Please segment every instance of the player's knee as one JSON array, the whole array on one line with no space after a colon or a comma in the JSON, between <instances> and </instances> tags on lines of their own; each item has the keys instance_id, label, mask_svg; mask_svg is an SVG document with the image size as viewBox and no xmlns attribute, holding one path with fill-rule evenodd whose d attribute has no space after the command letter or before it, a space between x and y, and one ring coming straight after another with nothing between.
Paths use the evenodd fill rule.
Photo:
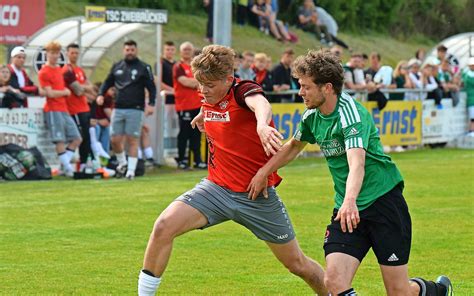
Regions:
<instances>
[{"instance_id":1,"label":"player's knee","mask_svg":"<svg viewBox=\"0 0 474 296\"><path fill-rule=\"evenodd\" d=\"M299 256L297 259L291 260L285 263L285 266L291 273L301 277L305 275L307 266L304 256Z\"/></svg>"},{"instance_id":2,"label":"player's knee","mask_svg":"<svg viewBox=\"0 0 474 296\"><path fill-rule=\"evenodd\" d=\"M162 241L168 241L173 239L174 237L173 233L170 230L170 226L166 219L160 218L155 223L152 235L155 240Z\"/></svg>"},{"instance_id":3,"label":"player's knee","mask_svg":"<svg viewBox=\"0 0 474 296\"><path fill-rule=\"evenodd\" d=\"M336 270L328 268L325 272L324 279L324 284L327 289L332 293L338 293L338 292L347 290L347 287L350 286L350 283L345 283L344 279L341 276Z\"/></svg>"}]
</instances>

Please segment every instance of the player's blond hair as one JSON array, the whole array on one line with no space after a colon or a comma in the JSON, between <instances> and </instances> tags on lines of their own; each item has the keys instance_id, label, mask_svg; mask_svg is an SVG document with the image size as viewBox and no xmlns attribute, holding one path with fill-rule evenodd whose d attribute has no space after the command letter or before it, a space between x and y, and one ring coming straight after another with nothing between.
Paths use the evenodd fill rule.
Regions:
<instances>
[{"instance_id":1,"label":"player's blond hair","mask_svg":"<svg viewBox=\"0 0 474 296\"><path fill-rule=\"evenodd\" d=\"M59 52L61 49L62 48L60 43L57 41L52 41L48 43L47 43L44 48L47 52Z\"/></svg>"},{"instance_id":2,"label":"player's blond hair","mask_svg":"<svg viewBox=\"0 0 474 296\"><path fill-rule=\"evenodd\" d=\"M224 80L228 75L233 75L235 54L234 50L228 47L219 45L209 45L204 47L201 53L192 60L191 65L194 76L199 82Z\"/></svg>"}]
</instances>

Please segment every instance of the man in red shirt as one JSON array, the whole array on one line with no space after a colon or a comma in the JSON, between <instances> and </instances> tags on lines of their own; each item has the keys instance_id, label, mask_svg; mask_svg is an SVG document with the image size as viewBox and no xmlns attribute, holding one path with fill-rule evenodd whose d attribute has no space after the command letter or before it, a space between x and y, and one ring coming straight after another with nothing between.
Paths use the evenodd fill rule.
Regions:
<instances>
[{"instance_id":1,"label":"man in red shirt","mask_svg":"<svg viewBox=\"0 0 474 296\"><path fill-rule=\"evenodd\" d=\"M43 88L47 97L44 109L47 125L50 132L51 139L56 146L56 150L66 176L73 176L73 169L70 163L76 149L80 144L82 140L78 128L72 119L69 114L66 98L71 95L71 91L66 87L61 67L57 64L60 54L61 46L57 41L52 41L45 46L47 62L42 67L38 74L38 77L41 88Z\"/></svg>"},{"instance_id":2,"label":"man in red shirt","mask_svg":"<svg viewBox=\"0 0 474 296\"><path fill-rule=\"evenodd\" d=\"M69 112L69 113L75 122L81 134L83 140L79 147L79 151L81 167L80 170L83 170L86 164L88 157L94 158L91 148L91 143L89 131L90 125L90 111L87 96L93 99L96 95L94 92L92 84L88 80L82 68L77 65L77 62L80 54L78 45L74 43L67 45L67 55L69 63L64 65L62 69L67 86L71 91L70 95L66 100Z\"/></svg>"},{"instance_id":3,"label":"man in red shirt","mask_svg":"<svg viewBox=\"0 0 474 296\"><path fill-rule=\"evenodd\" d=\"M269 187L254 201L248 198L247 188L253 176L271 157L281 146L281 135L274 127L270 104L264 96L262 88L253 81L237 81L233 76L234 51L227 47L216 45L205 46L202 53L192 61L192 70L200 85L200 90L204 97L201 111L191 124L206 132L209 146L208 177L204 179L191 190L180 196L163 211L156 221L146 249L143 268L139 275L138 292L139 296L154 295L160 283L171 253L174 238L191 230L210 227L226 221L232 220L252 231L256 237L266 242L276 257L291 272L304 279L311 288L320 295L328 295L323 283L324 273L320 265L303 254L296 239L291 222L284 205L276 193L275 188L282 180L275 171L267 179Z\"/></svg>"},{"instance_id":4,"label":"man in red shirt","mask_svg":"<svg viewBox=\"0 0 474 296\"><path fill-rule=\"evenodd\" d=\"M173 83L175 99L175 107L178 114L179 120L178 149L178 168L185 169L189 168L185 157L188 140L190 149L193 152L195 167L204 169L208 167L201 161L201 135L200 130L192 129L190 124L193 118L198 115L201 105L201 98L198 91L198 82L193 76L190 64L194 54L194 46L189 42L184 42L180 47L180 52L181 60L173 65Z\"/></svg>"}]
</instances>

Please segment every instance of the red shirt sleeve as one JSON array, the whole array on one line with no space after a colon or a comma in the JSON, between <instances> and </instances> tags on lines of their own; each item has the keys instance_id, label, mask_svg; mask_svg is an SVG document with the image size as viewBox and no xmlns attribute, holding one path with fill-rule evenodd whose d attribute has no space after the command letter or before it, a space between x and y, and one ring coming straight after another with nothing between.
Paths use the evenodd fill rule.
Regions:
<instances>
[{"instance_id":1,"label":"red shirt sleeve","mask_svg":"<svg viewBox=\"0 0 474 296\"><path fill-rule=\"evenodd\" d=\"M249 109L245 101L245 98L256 94L260 94L264 95L264 91L260 85L253 81L246 80L238 83L235 87L234 92L234 96L236 100L236 101L239 105L240 106L244 108Z\"/></svg>"},{"instance_id":2,"label":"red shirt sleeve","mask_svg":"<svg viewBox=\"0 0 474 296\"><path fill-rule=\"evenodd\" d=\"M180 66L180 63L176 63L173 68L173 74L175 78L176 79L177 79L182 76L186 76L186 74L184 68Z\"/></svg>"}]
</instances>

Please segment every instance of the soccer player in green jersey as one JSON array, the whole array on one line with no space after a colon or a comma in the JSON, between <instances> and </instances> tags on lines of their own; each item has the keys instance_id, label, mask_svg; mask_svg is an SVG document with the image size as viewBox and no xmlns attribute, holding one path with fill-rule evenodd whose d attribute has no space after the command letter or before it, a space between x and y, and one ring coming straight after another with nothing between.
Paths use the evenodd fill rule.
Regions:
<instances>
[{"instance_id":1,"label":"soccer player in green jersey","mask_svg":"<svg viewBox=\"0 0 474 296\"><path fill-rule=\"evenodd\" d=\"M249 185L249 198L254 199L266 186L266 178L269 174L293 160L303 149L307 143L318 144L326 158L335 186L335 205L331 221L327 228L324 243L326 262L325 285L332 295L357 295L352 286L352 282L358 267L371 247L379 262L387 295L447 295L452 290L450 280L442 275L435 282L417 278L408 279L408 264L411 242L411 220L407 205L402 194L404 184L401 174L389 156L385 155L373 119L367 110L350 96L342 91L344 79L343 69L338 58L327 51L310 51L307 55L299 57L293 64L293 75L298 78L301 86L299 93L303 98L307 109L304 113L297 132L264 167L260 169Z\"/></svg>"}]
</instances>

